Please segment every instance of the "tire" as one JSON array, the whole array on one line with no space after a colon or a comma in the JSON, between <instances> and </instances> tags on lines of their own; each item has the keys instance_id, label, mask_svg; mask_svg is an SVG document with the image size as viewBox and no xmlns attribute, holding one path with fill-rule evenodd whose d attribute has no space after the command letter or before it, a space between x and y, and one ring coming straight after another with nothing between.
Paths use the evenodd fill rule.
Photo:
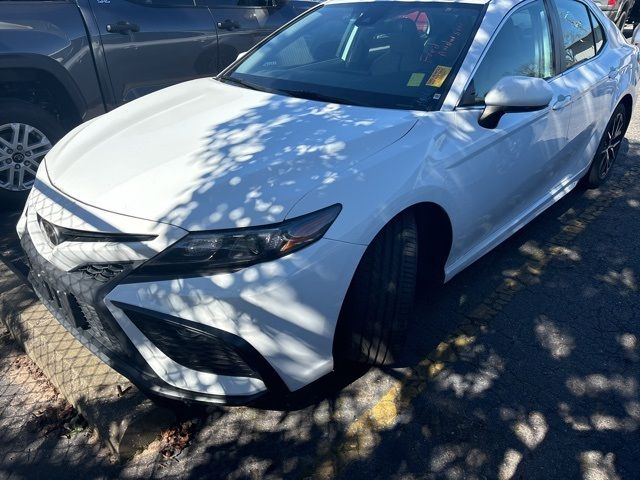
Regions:
<instances>
[{"instance_id":1,"label":"tire","mask_svg":"<svg viewBox=\"0 0 640 480\"><path fill-rule=\"evenodd\" d=\"M391 221L376 237L366 251L357 269L346 296L338 323L334 345L334 357L338 361L342 360L369 365L390 365L396 360L403 346L409 321L413 312L417 273L418 247L416 220L412 212L404 212Z\"/></svg>"},{"instance_id":2,"label":"tire","mask_svg":"<svg viewBox=\"0 0 640 480\"><path fill-rule=\"evenodd\" d=\"M32 185L38 165L51 148L65 133L57 118L49 112L38 106L25 101L15 100L0 100L0 200L3 205L16 205L24 201ZM18 146L21 150L22 154L6 143L12 143L14 135L21 139L25 139L24 134L29 128L26 142L20 141ZM18 131L13 127L18 124ZM23 180L19 181L21 173ZM40 145L36 148L30 148Z\"/></svg>"},{"instance_id":3,"label":"tire","mask_svg":"<svg viewBox=\"0 0 640 480\"><path fill-rule=\"evenodd\" d=\"M628 14L627 12L623 12L621 16L618 20L618 21L617 25L621 32L624 32L624 29L625 27Z\"/></svg>"},{"instance_id":4,"label":"tire","mask_svg":"<svg viewBox=\"0 0 640 480\"><path fill-rule=\"evenodd\" d=\"M619 152L628 124L628 114L625 106L621 103L614 111L613 115L608 123L590 168L585 178L585 183L587 188L596 188L603 184L611 174L611 170Z\"/></svg>"}]
</instances>

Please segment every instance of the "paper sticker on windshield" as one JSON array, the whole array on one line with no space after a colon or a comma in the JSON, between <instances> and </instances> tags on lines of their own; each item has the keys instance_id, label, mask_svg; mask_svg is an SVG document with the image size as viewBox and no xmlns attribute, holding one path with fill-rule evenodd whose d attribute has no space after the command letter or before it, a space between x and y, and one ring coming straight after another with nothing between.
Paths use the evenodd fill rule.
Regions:
<instances>
[{"instance_id":1,"label":"paper sticker on windshield","mask_svg":"<svg viewBox=\"0 0 640 480\"><path fill-rule=\"evenodd\" d=\"M448 76L451 71L450 67L441 66L437 66L429 79L426 84L428 86L439 88L443 85Z\"/></svg>"},{"instance_id":2,"label":"paper sticker on windshield","mask_svg":"<svg viewBox=\"0 0 640 480\"><path fill-rule=\"evenodd\" d=\"M408 88L409 87L418 87L421 85L425 75L424 73L412 73L407 83Z\"/></svg>"}]
</instances>

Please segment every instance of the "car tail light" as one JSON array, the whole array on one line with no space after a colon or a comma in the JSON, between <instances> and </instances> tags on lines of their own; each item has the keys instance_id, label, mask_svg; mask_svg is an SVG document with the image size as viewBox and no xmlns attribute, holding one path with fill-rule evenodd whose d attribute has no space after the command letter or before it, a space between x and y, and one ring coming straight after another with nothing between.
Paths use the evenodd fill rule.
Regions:
<instances>
[{"instance_id":1,"label":"car tail light","mask_svg":"<svg viewBox=\"0 0 640 480\"><path fill-rule=\"evenodd\" d=\"M617 1L618 0L608 0L608 5L611 6L615 6Z\"/></svg>"}]
</instances>

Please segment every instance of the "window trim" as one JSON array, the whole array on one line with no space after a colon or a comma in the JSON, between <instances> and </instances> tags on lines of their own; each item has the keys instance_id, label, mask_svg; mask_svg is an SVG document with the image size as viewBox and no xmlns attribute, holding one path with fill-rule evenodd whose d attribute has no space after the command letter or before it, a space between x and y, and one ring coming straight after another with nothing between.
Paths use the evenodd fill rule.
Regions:
<instances>
[{"instance_id":1,"label":"window trim","mask_svg":"<svg viewBox=\"0 0 640 480\"><path fill-rule=\"evenodd\" d=\"M465 86L462 90L457 103L453 110L480 110L485 108L485 104L463 105L462 103L465 97L467 91L476 74L479 67L485 58L509 18L518 11L539 0L528 0L513 7L504 17L494 32L491 38L488 42L470 74ZM557 35L555 28L556 26L554 22L553 17L557 16L557 12L555 9L555 4L551 4L552 0L541 0L548 15L549 25L549 29L551 37L555 75L545 80L549 83L556 79L564 73L558 67L559 60L556 46L559 43L556 41Z\"/></svg>"},{"instance_id":2,"label":"window trim","mask_svg":"<svg viewBox=\"0 0 640 480\"><path fill-rule=\"evenodd\" d=\"M592 10L588 9L589 13L590 23L591 21L592 30L594 38L594 46L596 46L596 56L599 55L601 51L605 48L608 43L608 39L606 35L605 28L595 15ZM603 42L601 47L598 51L596 42L595 31L594 20L598 25L602 33L602 38Z\"/></svg>"}]
</instances>

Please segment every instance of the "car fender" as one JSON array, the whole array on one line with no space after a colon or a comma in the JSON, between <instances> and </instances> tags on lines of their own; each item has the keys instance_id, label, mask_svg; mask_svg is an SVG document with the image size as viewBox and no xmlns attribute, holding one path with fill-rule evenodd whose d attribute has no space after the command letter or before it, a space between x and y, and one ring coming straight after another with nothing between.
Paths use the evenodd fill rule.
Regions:
<instances>
[{"instance_id":1,"label":"car fender","mask_svg":"<svg viewBox=\"0 0 640 480\"><path fill-rule=\"evenodd\" d=\"M414 129L401 141L379 152L345 172L318 186L297 202L287 214L288 219L338 203L342 204L342 210L338 218L327 232L325 238L368 246L378 233L397 215L408 208L421 203L432 203L442 208L449 217L455 237L456 227L456 216L451 214L462 207L451 192L457 190L448 185L453 180L437 168L439 162L437 151L449 130L444 124L436 135L426 135L424 126ZM446 115L452 122L454 115Z\"/></svg>"},{"instance_id":2,"label":"car fender","mask_svg":"<svg viewBox=\"0 0 640 480\"><path fill-rule=\"evenodd\" d=\"M46 55L27 53L20 53L16 54L0 54L0 78L3 70L27 69L39 71L46 73L54 77L62 86L68 94L72 101L75 109L81 118L85 118L87 111L87 105L82 95L78 86L68 71L59 63Z\"/></svg>"}]
</instances>

